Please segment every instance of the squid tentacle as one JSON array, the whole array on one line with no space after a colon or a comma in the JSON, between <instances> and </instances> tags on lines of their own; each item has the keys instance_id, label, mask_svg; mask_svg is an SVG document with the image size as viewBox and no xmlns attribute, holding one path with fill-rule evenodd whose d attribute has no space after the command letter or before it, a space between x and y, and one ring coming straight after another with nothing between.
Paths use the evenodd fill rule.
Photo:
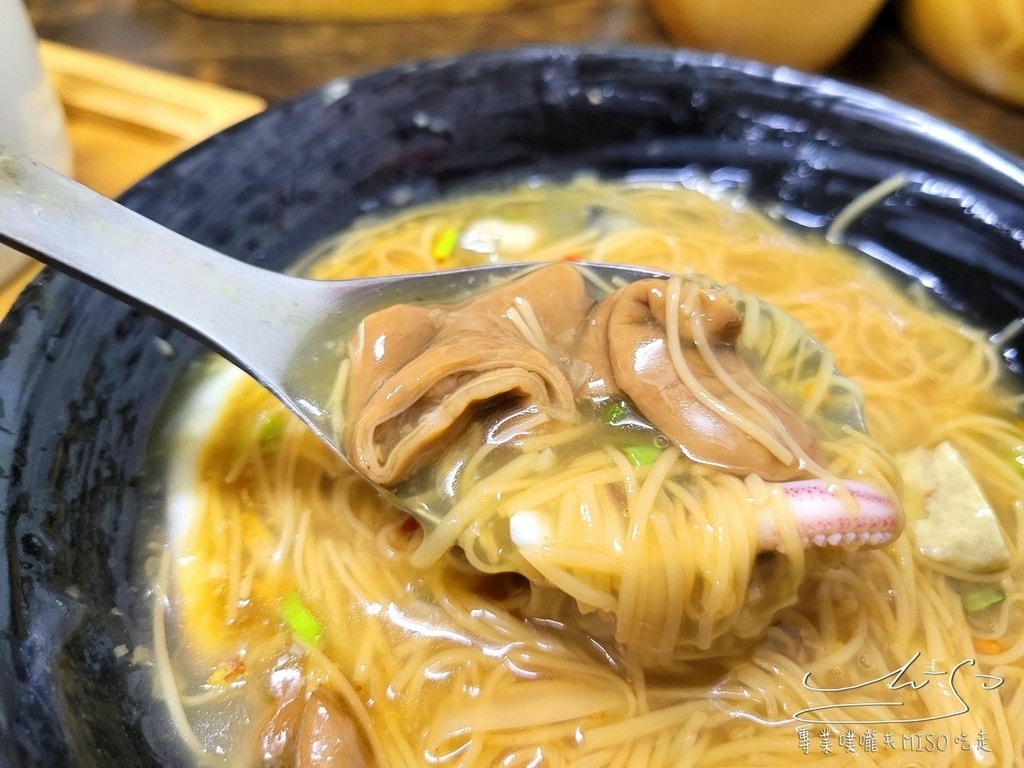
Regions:
<instances>
[{"instance_id":1,"label":"squid tentacle","mask_svg":"<svg viewBox=\"0 0 1024 768\"><path fill-rule=\"evenodd\" d=\"M775 486L784 493L796 520L797 528L804 546L834 546L852 549L864 546L881 546L895 538L902 529L902 515L898 505L894 500L865 483L843 480L841 488L824 480L812 479L780 483ZM781 546L781 537L771 511L766 509L759 514L757 551L769 551Z\"/></svg>"}]
</instances>

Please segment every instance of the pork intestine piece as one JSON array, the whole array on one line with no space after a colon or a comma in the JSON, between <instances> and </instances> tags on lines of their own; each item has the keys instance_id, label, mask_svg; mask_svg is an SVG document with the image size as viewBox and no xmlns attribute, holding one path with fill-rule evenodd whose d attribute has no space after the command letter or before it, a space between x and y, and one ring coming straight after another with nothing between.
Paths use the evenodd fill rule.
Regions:
<instances>
[{"instance_id":1,"label":"pork intestine piece","mask_svg":"<svg viewBox=\"0 0 1024 768\"><path fill-rule=\"evenodd\" d=\"M602 302L585 325L578 351L592 372L583 389L585 396L599 400L624 394L648 422L679 447L690 459L740 476L753 473L769 480L790 480L804 475L800 459L815 452L815 440L807 424L757 379L735 346L743 324L735 304L724 292L702 286L694 280L681 280L676 324L681 366L673 361L669 340L668 293L670 281L646 278L619 289Z\"/></svg>"},{"instance_id":2,"label":"pork intestine piece","mask_svg":"<svg viewBox=\"0 0 1024 768\"><path fill-rule=\"evenodd\" d=\"M480 410L496 406L512 411L533 407L556 421L574 421L576 414L573 389L559 361L574 340L581 321L592 304L578 270L567 264L542 269L453 307L433 305L396 305L366 317L349 343L350 366L345 445L348 456L370 479L387 487L405 479L450 444Z\"/></svg>"}]
</instances>

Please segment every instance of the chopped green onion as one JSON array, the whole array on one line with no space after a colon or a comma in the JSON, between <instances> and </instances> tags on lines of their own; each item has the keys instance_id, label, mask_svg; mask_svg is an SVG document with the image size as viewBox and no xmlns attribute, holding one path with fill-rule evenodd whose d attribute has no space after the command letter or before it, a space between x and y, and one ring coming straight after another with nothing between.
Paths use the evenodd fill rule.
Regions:
<instances>
[{"instance_id":1,"label":"chopped green onion","mask_svg":"<svg viewBox=\"0 0 1024 768\"><path fill-rule=\"evenodd\" d=\"M616 401L608 406L605 411L605 417L606 423L613 426L618 425L627 420L629 413L627 408L624 403L620 401Z\"/></svg>"},{"instance_id":2,"label":"chopped green onion","mask_svg":"<svg viewBox=\"0 0 1024 768\"><path fill-rule=\"evenodd\" d=\"M649 466L654 463L664 450L662 447L651 445L636 445L623 448L623 452L633 465L638 467Z\"/></svg>"},{"instance_id":3,"label":"chopped green onion","mask_svg":"<svg viewBox=\"0 0 1024 768\"><path fill-rule=\"evenodd\" d=\"M448 228L441 232L434 244L433 253L434 258L440 261L446 260L452 256L459 239L459 231L454 228Z\"/></svg>"},{"instance_id":4,"label":"chopped green onion","mask_svg":"<svg viewBox=\"0 0 1024 768\"><path fill-rule=\"evenodd\" d=\"M280 442L283 436L286 422L285 413L278 412L268 416L264 416L259 427L258 433L258 437L260 444L266 446L275 445Z\"/></svg>"},{"instance_id":5,"label":"chopped green onion","mask_svg":"<svg viewBox=\"0 0 1024 768\"><path fill-rule=\"evenodd\" d=\"M971 613L975 613L1005 601L1005 595L1002 590L996 587L986 586L967 593L962 596L962 603L966 612Z\"/></svg>"},{"instance_id":6,"label":"chopped green onion","mask_svg":"<svg viewBox=\"0 0 1024 768\"><path fill-rule=\"evenodd\" d=\"M308 643L312 644L316 643L322 632L323 628L319 621L304 604L297 589L284 598L281 607L281 616L284 621L292 630L295 634Z\"/></svg>"}]
</instances>

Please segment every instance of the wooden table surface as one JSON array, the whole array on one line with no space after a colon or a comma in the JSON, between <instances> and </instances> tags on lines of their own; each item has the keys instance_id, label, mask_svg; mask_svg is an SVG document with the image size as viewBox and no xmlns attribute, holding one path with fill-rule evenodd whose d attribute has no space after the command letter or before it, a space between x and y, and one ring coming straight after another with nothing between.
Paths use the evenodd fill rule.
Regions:
<instances>
[{"instance_id":1,"label":"wooden table surface","mask_svg":"<svg viewBox=\"0 0 1024 768\"><path fill-rule=\"evenodd\" d=\"M497 14L442 19L393 22L278 23L217 19L190 14L168 0L27 0L27 6L40 37L258 95L271 103L315 87L336 76L351 76L403 61L538 43L623 43L664 46L670 44L642 0L541 0L533 7ZM922 109L972 132L1020 157L1024 157L1024 111L981 96L930 67L903 38L894 14L888 8L850 54L827 74L866 87Z\"/></svg>"}]
</instances>

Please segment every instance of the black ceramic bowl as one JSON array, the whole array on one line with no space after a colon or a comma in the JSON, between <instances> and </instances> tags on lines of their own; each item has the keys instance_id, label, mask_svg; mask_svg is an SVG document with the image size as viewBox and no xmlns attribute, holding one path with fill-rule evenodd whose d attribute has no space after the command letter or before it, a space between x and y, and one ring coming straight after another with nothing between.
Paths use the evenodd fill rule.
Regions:
<instances>
[{"instance_id":1,"label":"black ceramic bowl","mask_svg":"<svg viewBox=\"0 0 1024 768\"><path fill-rule=\"evenodd\" d=\"M849 231L849 243L934 292L982 326L995 331L1024 313L1024 172L1014 160L949 125L870 93L820 78L716 56L657 50L534 49L407 66L351 81L336 81L218 135L151 175L122 198L125 205L232 256L280 269L361 214L528 175L564 176L585 168L614 178L631 171L701 172L738 187L798 226L821 229L854 197L885 177L902 172L909 184L858 219ZM152 439L162 407L189 363L204 352L200 345L126 306L57 273L47 272L30 287L5 322L0 337L0 496L5 514L0 532L0 741L9 765L174 765L179 751L151 697L149 677L130 661L134 647L148 643L148 608L135 554L140 520L162 507L161 456ZM169 357L156 339L167 339L176 353ZM1017 350L1009 348L1007 365L1017 368Z\"/></svg>"}]
</instances>

